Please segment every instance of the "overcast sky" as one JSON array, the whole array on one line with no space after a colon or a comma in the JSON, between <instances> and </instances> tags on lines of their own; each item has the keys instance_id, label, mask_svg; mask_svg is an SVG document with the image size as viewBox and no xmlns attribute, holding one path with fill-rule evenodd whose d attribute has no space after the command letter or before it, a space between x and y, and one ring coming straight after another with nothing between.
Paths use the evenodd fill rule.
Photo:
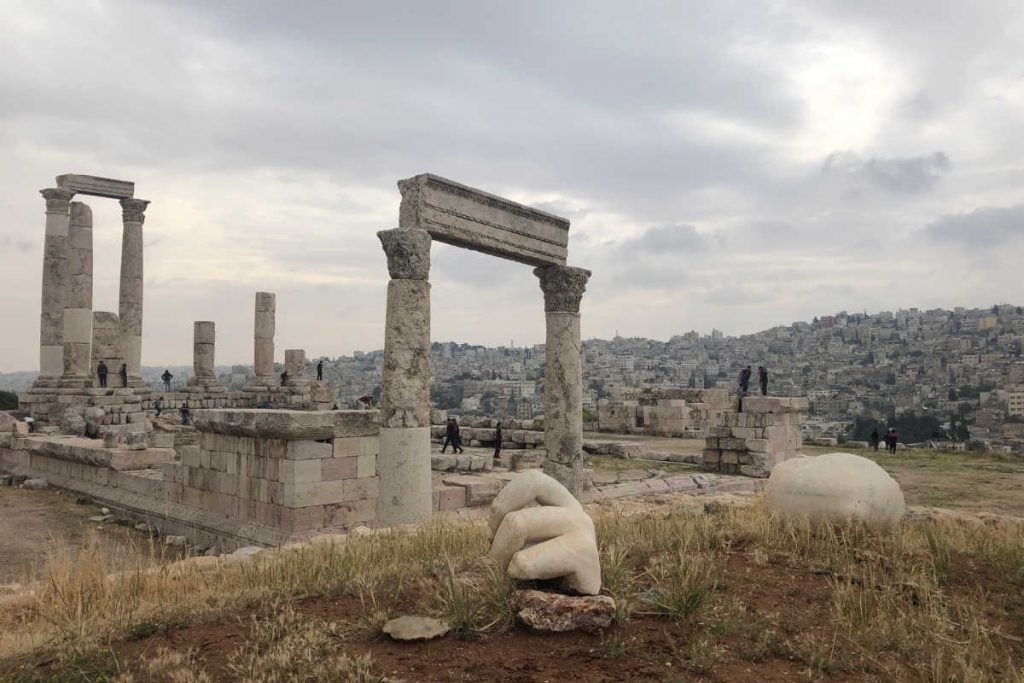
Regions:
<instances>
[{"instance_id":1,"label":"overcast sky","mask_svg":"<svg viewBox=\"0 0 1024 683\"><path fill-rule=\"evenodd\" d=\"M833 312L1024 303L1024 4L1019 1L685 2L404 2L5 0L0 30L0 371L37 369L44 202L38 193L62 173L84 173L136 181L136 196L153 201L147 212L143 364L191 363L192 320L217 321L217 363L251 363L254 291L277 292L277 349L305 348L310 357L382 348L387 265L375 231L397 227L398 179L430 171L570 218L569 263L594 271L582 304L583 337L645 336L663 339L692 329L740 334ZM543 315L540 289L529 267L435 244L432 271L433 339L489 344L543 342ZM95 197L95 310L116 310L121 224L118 203Z\"/></svg>"}]
</instances>

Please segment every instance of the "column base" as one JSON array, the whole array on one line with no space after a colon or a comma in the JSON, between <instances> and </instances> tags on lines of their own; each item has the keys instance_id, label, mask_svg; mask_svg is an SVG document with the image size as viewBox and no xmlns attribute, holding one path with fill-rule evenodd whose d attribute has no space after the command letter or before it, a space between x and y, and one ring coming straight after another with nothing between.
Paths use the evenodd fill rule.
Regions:
<instances>
[{"instance_id":1,"label":"column base","mask_svg":"<svg viewBox=\"0 0 1024 683\"><path fill-rule=\"evenodd\" d=\"M382 526L423 523L430 519L432 512L432 496L430 458L430 427L400 428L381 427L379 435L380 447L377 463L379 482L379 495L377 503L378 523Z\"/></svg>"}]
</instances>

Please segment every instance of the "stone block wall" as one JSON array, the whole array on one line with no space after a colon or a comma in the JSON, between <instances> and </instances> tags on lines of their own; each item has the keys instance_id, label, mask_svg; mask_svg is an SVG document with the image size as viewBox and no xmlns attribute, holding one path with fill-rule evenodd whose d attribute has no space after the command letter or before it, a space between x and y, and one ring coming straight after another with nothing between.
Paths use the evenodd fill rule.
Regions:
<instances>
[{"instance_id":1,"label":"stone block wall","mask_svg":"<svg viewBox=\"0 0 1024 683\"><path fill-rule=\"evenodd\" d=\"M379 442L375 411L202 410L194 412L194 423L200 434L198 445L181 448L181 461L164 465L164 479L169 483L172 501L253 525L278 530L282 539L295 540L327 531L344 531L359 525L371 526L376 522L378 490L377 461Z\"/></svg>"},{"instance_id":2,"label":"stone block wall","mask_svg":"<svg viewBox=\"0 0 1024 683\"><path fill-rule=\"evenodd\" d=\"M735 399L724 390L716 389L674 389L664 388L631 392L621 401L603 402L598 405L598 429L605 432L646 434L658 436L699 438L706 435L720 412L735 408Z\"/></svg>"},{"instance_id":3,"label":"stone block wall","mask_svg":"<svg viewBox=\"0 0 1024 683\"><path fill-rule=\"evenodd\" d=\"M768 477L776 463L799 455L802 444L800 433L800 415L809 411L807 398L745 397L742 402L742 412L730 411L720 413L705 440L705 447L702 454L703 464L706 469L731 474L739 474L754 477Z\"/></svg>"}]
</instances>

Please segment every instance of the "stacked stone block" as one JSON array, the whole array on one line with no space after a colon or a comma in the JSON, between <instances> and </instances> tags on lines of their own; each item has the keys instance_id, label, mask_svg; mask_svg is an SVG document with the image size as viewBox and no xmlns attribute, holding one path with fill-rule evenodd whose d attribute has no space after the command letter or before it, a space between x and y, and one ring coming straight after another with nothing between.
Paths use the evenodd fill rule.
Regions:
<instances>
[{"instance_id":1,"label":"stacked stone block","mask_svg":"<svg viewBox=\"0 0 1024 683\"><path fill-rule=\"evenodd\" d=\"M748 397L742 400L742 412L730 411L720 413L706 440L702 456L704 467L718 472L756 477L767 477L778 462L799 456L802 444L800 434L800 415L809 411L808 399L798 398Z\"/></svg>"},{"instance_id":2,"label":"stacked stone block","mask_svg":"<svg viewBox=\"0 0 1024 683\"><path fill-rule=\"evenodd\" d=\"M194 423L200 433L198 446L181 448L181 462L165 465L165 478L171 486L171 500L228 518L276 530L293 540L325 531L344 531L358 525L373 525L377 518L379 429L376 411L348 411L314 412L278 410L205 410L194 413Z\"/></svg>"}]
</instances>

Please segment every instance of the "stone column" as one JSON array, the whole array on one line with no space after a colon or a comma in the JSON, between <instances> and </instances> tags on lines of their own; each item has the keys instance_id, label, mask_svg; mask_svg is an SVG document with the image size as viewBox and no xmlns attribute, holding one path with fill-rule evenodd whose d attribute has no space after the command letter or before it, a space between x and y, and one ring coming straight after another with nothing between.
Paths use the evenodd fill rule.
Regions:
<instances>
[{"instance_id":1,"label":"stone column","mask_svg":"<svg viewBox=\"0 0 1024 683\"><path fill-rule=\"evenodd\" d=\"M277 386L278 382L274 374L274 345L276 302L276 294L268 292L256 292L255 299L254 350L254 378L249 385L270 387Z\"/></svg>"},{"instance_id":2,"label":"stone column","mask_svg":"<svg viewBox=\"0 0 1024 683\"><path fill-rule=\"evenodd\" d=\"M93 277L93 245L92 212L89 206L81 202L71 202L65 262L67 278L62 325L63 355L63 371L60 385L66 388L83 388L92 386L90 362L91 362Z\"/></svg>"},{"instance_id":3,"label":"stone column","mask_svg":"<svg viewBox=\"0 0 1024 683\"><path fill-rule=\"evenodd\" d=\"M53 188L40 191L46 202L46 215L42 280L42 289L40 337L40 375L34 386L55 385L56 381L63 373L63 348L62 341L65 292L67 283L66 270L66 245L69 228L69 204L75 193L69 190Z\"/></svg>"},{"instance_id":4,"label":"stone column","mask_svg":"<svg viewBox=\"0 0 1024 683\"><path fill-rule=\"evenodd\" d=\"M391 280L388 284L381 402L380 431L378 520L384 526L427 521L432 512L430 456L430 296L429 273L431 237L425 230L401 228L377 233L387 257Z\"/></svg>"},{"instance_id":5,"label":"stone column","mask_svg":"<svg viewBox=\"0 0 1024 683\"><path fill-rule=\"evenodd\" d=\"M208 379L216 377L214 360L215 348L215 323L211 321L194 321L194 350L193 377Z\"/></svg>"},{"instance_id":6,"label":"stone column","mask_svg":"<svg viewBox=\"0 0 1024 683\"><path fill-rule=\"evenodd\" d=\"M143 309L143 233L144 213L150 201L132 198L125 198L120 200L122 208L123 226L119 296L119 317L121 328L121 349L127 365L129 387L144 387L144 385L140 375ZM119 368L111 368L111 373L116 375Z\"/></svg>"},{"instance_id":7,"label":"stone column","mask_svg":"<svg viewBox=\"0 0 1024 683\"><path fill-rule=\"evenodd\" d=\"M91 374L95 377L96 368L101 360L105 362L111 374L107 384L112 387L120 386L116 373L124 361L120 349L120 325L118 315L112 312L93 311L91 358L90 366ZM94 379L93 386L99 387L98 379Z\"/></svg>"},{"instance_id":8,"label":"stone column","mask_svg":"<svg viewBox=\"0 0 1024 683\"><path fill-rule=\"evenodd\" d=\"M305 376L305 351L302 349L285 349L285 371L288 375L287 386L309 386L309 380Z\"/></svg>"},{"instance_id":9,"label":"stone column","mask_svg":"<svg viewBox=\"0 0 1024 683\"><path fill-rule=\"evenodd\" d=\"M582 373L579 304L587 282L591 274L588 270L564 266L547 266L534 269L544 295L546 327L544 391L544 421L547 456L544 471L557 479L578 498L583 489Z\"/></svg>"},{"instance_id":10,"label":"stone column","mask_svg":"<svg viewBox=\"0 0 1024 683\"><path fill-rule=\"evenodd\" d=\"M217 379L215 369L215 323L211 321L194 321L193 351L193 374L187 383L186 391L196 390L196 392L225 391Z\"/></svg>"}]
</instances>

